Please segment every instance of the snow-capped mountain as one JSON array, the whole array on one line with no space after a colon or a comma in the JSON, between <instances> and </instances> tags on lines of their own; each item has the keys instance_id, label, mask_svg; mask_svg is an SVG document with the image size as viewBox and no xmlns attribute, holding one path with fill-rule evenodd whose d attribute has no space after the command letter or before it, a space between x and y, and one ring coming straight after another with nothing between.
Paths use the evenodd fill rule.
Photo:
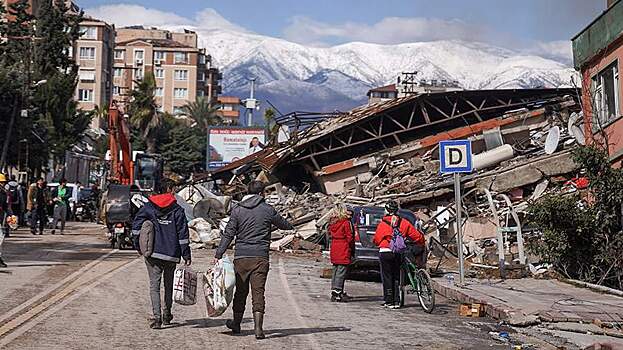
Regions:
<instances>
[{"instance_id":1,"label":"snow-capped mountain","mask_svg":"<svg viewBox=\"0 0 623 350\"><path fill-rule=\"evenodd\" d=\"M419 71L418 79L457 81L465 89L523 88L540 87L568 87L574 71L571 67L556 61L487 44L461 41L442 41L384 45L356 42L330 47L308 47L281 39L228 29L204 30L197 28L200 40L200 46L204 46L224 75L224 94L234 94L243 97L248 95L250 86L248 78L257 77L256 92L259 98L267 98L284 113L296 110L327 111L348 109L365 102L367 89L393 83L401 72Z\"/></svg>"}]
</instances>

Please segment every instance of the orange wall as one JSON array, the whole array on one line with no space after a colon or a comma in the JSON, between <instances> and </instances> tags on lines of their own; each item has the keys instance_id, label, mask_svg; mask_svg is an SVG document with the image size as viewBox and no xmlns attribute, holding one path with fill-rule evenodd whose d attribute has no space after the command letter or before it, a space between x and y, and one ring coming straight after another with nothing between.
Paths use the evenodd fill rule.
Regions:
<instances>
[{"instance_id":1,"label":"orange wall","mask_svg":"<svg viewBox=\"0 0 623 350\"><path fill-rule=\"evenodd\" d=\"M602 54L596 57L582 68L582 102L584 114L585 133L588 143L600 138L593 134L591 126L592 122L591 94L592 86L592 77L609 65L618 59L619 83L619 116L623 116L623 36L616 41ZM614 157L613 162L623 157L623 119L618 119L605 129L608 137L610 155Z\"/></svg>"}]
</instances>

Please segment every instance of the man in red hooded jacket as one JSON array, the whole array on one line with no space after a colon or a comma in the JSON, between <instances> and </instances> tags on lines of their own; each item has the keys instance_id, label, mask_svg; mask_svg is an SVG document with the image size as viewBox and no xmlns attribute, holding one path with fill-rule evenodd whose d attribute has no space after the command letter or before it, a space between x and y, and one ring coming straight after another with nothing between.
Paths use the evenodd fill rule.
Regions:
<instances>
[{"instance_id":1,"label":"man in red hooded jacket","mask_svg":"<svg viewBox=\"0 0 623 350\"><path fill-rule=\"evenodd\" d=\"M400 271L402 260L402 255L392 252L390 245L393 235L394 228L398 228L407 243L423 247L425 243L424 235L413 226L408 220L401 218L398 214L399 207L397 202L390 201L385 205L386 214L378 225L373 240L374 244L379 247L379 256L384 298L384 307L395 309L400 307L399 292Z\"/></svg>"}]
</instances>

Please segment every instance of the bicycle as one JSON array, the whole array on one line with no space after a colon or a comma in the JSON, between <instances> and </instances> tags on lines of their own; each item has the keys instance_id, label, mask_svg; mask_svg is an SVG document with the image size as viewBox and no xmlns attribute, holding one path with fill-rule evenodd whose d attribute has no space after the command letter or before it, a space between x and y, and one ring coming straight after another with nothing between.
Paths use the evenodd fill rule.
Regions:
<instances>
[{"instance_id":1,"label":"bicycle","mask_svg":"<svg viewBox=\"0 0 623 350\"><path fill-rule=\"evenodd\" d=\"M432 286L432 282L430 276L426 270L417 266L405 253L402 259L400 274L400 307L404 306L407 295L412 294L410 295L416 294L420 305L425 312L432 313L435 306L435 292Z\"/></svg>"}]
</instances>

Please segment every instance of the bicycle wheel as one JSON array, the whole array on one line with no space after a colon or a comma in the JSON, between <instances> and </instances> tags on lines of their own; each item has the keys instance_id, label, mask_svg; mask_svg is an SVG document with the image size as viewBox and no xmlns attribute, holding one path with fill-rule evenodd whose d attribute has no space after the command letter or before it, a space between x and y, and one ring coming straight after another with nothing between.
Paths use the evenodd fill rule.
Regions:
<instances>
[{"instance_id":1,"label":"bicycle wheel","mask_svg":"<svg viewBox=\"0 0 623 350\"><path fill-rule=\"evenodd\" d=\"M416 273L416 277L418 281L419 286L418 291L418 296L419 302L424 311L428 313L432 312L435 306L435 292L432 286L431 278L425 269L419 269Z\"/></svg>"}]
</instances>

